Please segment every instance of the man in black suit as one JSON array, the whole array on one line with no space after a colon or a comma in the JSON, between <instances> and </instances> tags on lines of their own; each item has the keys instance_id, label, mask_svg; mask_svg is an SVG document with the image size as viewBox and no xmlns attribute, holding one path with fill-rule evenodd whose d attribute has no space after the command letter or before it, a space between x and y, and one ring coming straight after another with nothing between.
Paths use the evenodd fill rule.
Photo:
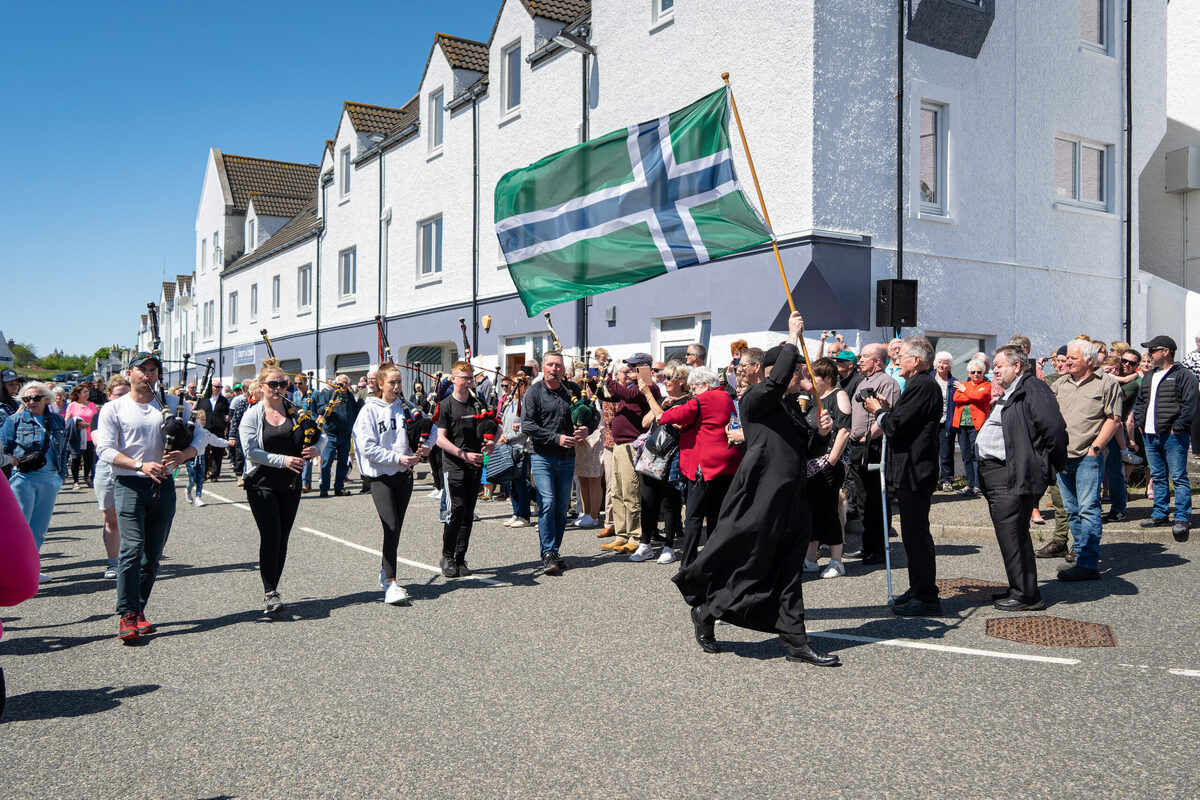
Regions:
<instances>
[{"instance_id":1,"label":"man in black suit","mask_svg":"<svg viewBox=\"0 0 1200 800\"><path fill-rule=\"evenodd\" d=\"M943 406L943 398L936 380L929 374L934 358L933 347L923 337L913 337L904 341L898 361L899 374L905 381L904 390L893 409L880 397L865 398L864 406L868 412L876 415L878 425L887 438L888 462L885 469L888 483L896 487L899 503L902 542L907 556L910 584L909 590L896 598L892 609L895 614L903 616L939 616L941 608L936 581L935 550L929 527L929 513L932 495L937 487L939 472L939 443L937 431Z\"/></svg>"},{"instance_id":2,"label":"man in black suit","mask_svg":"<svg viewBox=\"0 0 1200 800\"><path fill-rule=\"evenodd\" d=\"M1037 379L1027 353L1015 345L1004 345L994 352L993 380L1005 391L993 404L989 414L977 433L976 446L982 490L987 502L1009 582L1009 590L993 598L996 609L1011 612L1042 609L1034 551L1029 532L1031 512L1046 488L1066 466L1068 440L1065 422L1054 393L1046 383Z\"/></svg>"}]
</instances>

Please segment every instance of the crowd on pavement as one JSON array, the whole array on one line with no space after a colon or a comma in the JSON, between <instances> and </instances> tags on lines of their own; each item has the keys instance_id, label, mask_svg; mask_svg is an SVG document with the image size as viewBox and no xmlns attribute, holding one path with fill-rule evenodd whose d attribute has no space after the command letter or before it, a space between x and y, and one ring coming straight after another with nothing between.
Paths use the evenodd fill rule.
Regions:
<instances>
[{"instance_id":1,"label":"crowd on pavement","mask_svg":"<svg viewBox=\"0 0 1200 800\"><path fill-rule=\"evenodd\" d=\"M614 359L604 347L582 359L554 349L509 376L458 360L444 376L385 362L354 385L345 374L320 387L268 360L253 381L162 387L160 358L143 352L102 388L81 382L69 391L4 370L0 384L0 507L20 510L21 525L4 526L6 537L25 536L40 551L60 490L92 489L107 558L104 576L116 580L120 638L129 643L154 632L144 613L175 512L177 471L186 473L185 501L202 508L205 485L222 480L224 463L247 498L259 533L264 613L279 614L288 540L302 494L316 489L322 499L348 495L351 460L379 515L383 542L379 584L385 602L401 606L410 600L396 576L397 553L418 467L427 467L444 528L439 568L446 579L469 577L468 553L478 502L509 503L508 529L535 527L540 572L560 576L570 565L559 553L567 527L594 530L599 549L630 561L672 565L672 578L690 607L695 638L705 652L720 652L713 625L716 620L781 635L790 659L830 667L839 659L812 649L805 632L802 581L808 576L834 580L881 565L896 513L909 573L909 589L893 599L892 611L904 617L942 614L929 512L936 492L985 498L1009 586L994 599L998 610L1026 612L1042 608L1035 559L1061 557L1060 581L1099 580L1103 524L1125 521L1131 477L1144 471L1154 511L1141 527L1168 527L1179 543L1189 538L1192 499L1186 463L1196 435L1200 346L1181 360L1172 338L1157 335L1140 348L1080 336L1044 357L1033 359L1029 338L1018 335L992 353L975 353L956 378L952 353L935 351L921 336L864 345L856 355L838 335L823 331L812 362L803 347L803 318L791 315L787 338L768 351L735 341L728 363L714 364L702 343L689 344L683 361L657 362L641 351ZM1035 550L1030 527L1053 522L1051 541ZM1044 520L1038 507L1048 491L1055 517ZM847 548L845 532L860 533L861 547Z\"/></svg>"}]
</instances>

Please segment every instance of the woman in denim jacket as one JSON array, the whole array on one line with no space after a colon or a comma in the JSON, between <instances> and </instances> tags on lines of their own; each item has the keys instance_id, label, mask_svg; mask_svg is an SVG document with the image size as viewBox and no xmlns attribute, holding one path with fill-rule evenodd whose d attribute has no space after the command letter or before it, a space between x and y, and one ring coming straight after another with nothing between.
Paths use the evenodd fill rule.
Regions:
<instances>
[{"instance_id":1,"label":"woman in denim jacket","mask_svg":"<svg viewBox=\"0 0 1200 800\"><path fill-rule=\"evenodd\" d=\"M36 546L40 550L49 526L57 495L67 472L68 460L68 444L64 419L56 414L46 411L52 398L49 390L42 382L30 382L21 387L20 397L24 404L20 410L8 417L0 428L0 451L12 457L14 464L11 482L13 491L32 531ZM21 472L15 466L15 461L25 454L41 452L45 446L45 463L40 469L30 472Z\"/></svg>"}]
</instances>

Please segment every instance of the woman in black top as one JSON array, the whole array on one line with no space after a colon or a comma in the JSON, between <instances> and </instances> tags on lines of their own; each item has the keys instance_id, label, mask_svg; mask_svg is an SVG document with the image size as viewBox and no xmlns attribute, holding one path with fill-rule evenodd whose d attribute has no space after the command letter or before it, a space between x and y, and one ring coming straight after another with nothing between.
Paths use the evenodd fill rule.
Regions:
<instances>
[{"instance_id":1,"label":"woman in black top","mask_svg":"<svg viewBox=\"0 0 1200 800\"><path fill-rule=\"evenodd\" d=\"M297 513L301 490L300 477L306 461L315 457L323 449L325 436L313 445L301 448L294 437L292 416L294 409L285 398L289 383L288 377L274 364L266 364L258 376L263 400L252 405L243 416L238 431L246 462L243 475L247 500L260 533L260 571L264 589L266 613L273 614L284 608L277 588L286 557L288 538Z\"/></svg>"},{"instance_id":2,"label":"woman in black top","mask_svg":"<svg viewBox=\"0 0 1200 800\"><path fill-rule=\"evenodd\" d=\"M815 389L823 408L829 412L833 421L833 431L829 438L829 447L825 454L808 462L808 478L806 490L811 510L813 536L809 543L804 565L805 572L821 572L821 578L833 578L846 575L842 560L844 540L839 508L839 493L846 476L845 456L851 424L851 408L850 399L846 392L838 388L838 374L834 361L829 358L821 358L811 364L816 381ZM831 559L823 571L816 561L819 544L829 546ZM812 403L807 412L807 420L815 428L817 424L817 403Z\"/></svg>"}]
</instances>

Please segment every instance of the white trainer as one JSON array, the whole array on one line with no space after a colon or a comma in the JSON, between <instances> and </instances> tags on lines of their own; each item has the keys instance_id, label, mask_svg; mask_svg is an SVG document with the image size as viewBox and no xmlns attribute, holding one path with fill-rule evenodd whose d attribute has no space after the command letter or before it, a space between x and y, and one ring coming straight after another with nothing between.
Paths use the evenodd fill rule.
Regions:
<instances>
[{"instance_id":1,"label":"white trainer","mask_svg":"<svg viewBox=\"0 0 1200 800\"><path fill-rule=\"evenodd\" d=\"M502 523L505 527L510 527L516 519L515 514L513 516L506 520Z\"/></svg>"},{"instance_id":2,"label":"white trainer","mask_svg":"<svg viewBox=\"0 0 1200 800\"><path fill-rule=\"evenodd\" d=\"M432 499L439 500L441 499L441 490L432 490L427 496Z\"/></svg>"},{"instance_id":3,"label":"white trainer","mask_svg":"<svg viewBox=\"0 0 1200 800\"><path fill-rule=\"evenodd\" d=\"M656 562L660 564L670 564L677 561L677 557L675 552L672 548L664 546L660 555Z\"/></svg>"},{"instance_id":4,"label":"white trainer","mask_svg":"<svg viewBox=\"0 0 1200 800\"><path fill-rule=\"evenodd\" d=\"M409 596L404 588L394 581L387 585L384 597L384 602L393 605L403 605L409 603Z\"/></svg>"},{"instance_id":5,"label":"white trainer","mask_svg":"<svg viewBox=\"0 0 1200 800\"><path fill-rule=\"evenodd\" d=\"M579 516L575 521L575 526L581 528L594 528L597 524L595 519L586 513Z\"/></svg>"},{"instance_id":6,"label":"white trainer","mask_svg":"<svg viewBox=\"0 0 1200 800\"><path fill-rule=\"evenodd\" d=\"M805 559L803 562L803 572L814 573L820 571L820 566L818 562Z\"/></svg>"},{"instance_id":7,"label":"white trainer","mask_svg":"<svg viewBox=\"0 0 1200 800\"><path fill-rule=\"evenodd\" d=\"M635 552L630 555L629 559L634 562L643 562L653 558L653 548L647 544L639 544Z\"/></svg>"},{"instance_id":8,"label":"white trainer","mask_svg":"<svg viewBox=\"0 0 1200 800\"><path fill-rule=\"evenodd\" d=\"M834 560L830 560L827 566L821 573L820 578L825 579L836 578L845 576L845 568L841 561Z\"/></svg>"},{"instance_id":9,"label":"white trainer","mask_svg":"<svg viewBox=\"0 0 1200 800\"><path fill-rule=\"evenodd\" d=\"M200 496L196 496L193 502L195 507L202 507L206 505Z\"/></svg>"},{"instance_id":10,"label":"white trainer","mask_svg":"<svg viewBox=\"0 0 1200 800\"><path fill-rule=\"evenodd\" d=\"M51 576L47 574L43 573L39 573L39 584L47 582L51 580Z\"/></svg>"},{"instance_id":11,"label":"white trainer","mask_svg":"<svg viewBox=\"0 0 1200 800\"><path fill-rule=\"evenodd\" d=\"M514 529L527 527L531 525L530 521L524 519L519 517L514 517L514 519L510 524L509 522L509 527Z\"/></svg>"},{"instance_id":12,"label":"white trainer","mask_svg":"<svg viewBox=\"0 0 1200 800\"><path fill-rule=\"evenodd\" d=\"M186 499L189 504L193 502L194 495L192 487L188 486L186 490Z\"/></svg>"}]
</instances>

